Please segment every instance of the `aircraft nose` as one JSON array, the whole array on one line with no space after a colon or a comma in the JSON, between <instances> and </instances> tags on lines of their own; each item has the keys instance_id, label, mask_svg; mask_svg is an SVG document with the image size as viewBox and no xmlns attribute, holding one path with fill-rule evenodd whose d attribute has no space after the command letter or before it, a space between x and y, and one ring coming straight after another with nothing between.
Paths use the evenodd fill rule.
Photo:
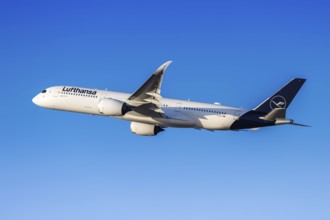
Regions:
<instances>
[{"instance_id":1,"label":"aircraft nose","mask_svg":"<svg viewBox=\"0 0 330 220\"><path fill-rule=\"evenodd\" d=\"M33 103L37 105L38 105L38 96L39 95L35 96L32 100Z\"/></svg>"}]
</instances>

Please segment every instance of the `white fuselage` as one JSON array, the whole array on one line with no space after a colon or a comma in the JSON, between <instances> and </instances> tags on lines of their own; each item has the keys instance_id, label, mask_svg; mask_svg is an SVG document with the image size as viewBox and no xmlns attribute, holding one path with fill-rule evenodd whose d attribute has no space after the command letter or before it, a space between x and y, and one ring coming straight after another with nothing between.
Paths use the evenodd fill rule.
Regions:
<instances>
[{"instance_id":1,"label":"white fuselage","mask_svg":"<svg viewBox=\"0 0 330 220\"><path fill-rule=\"evenodd\" d=\"M225 130L230 129L231 125L242 115L247 112L247 110L215 104L211 104L181 100L162 98L161 101L161 109L165 112L166 118L162 117L152 117L141 114L131 110L122 116L113 116L116 118L136 122L151 124L166 127L187 127L200 129L217 130ZM82 90L86 90L86 92L82 93L71 91L65 91L65 88L69 88L71 87L59 86L48 88L43 92L33 98L33 102L38 105L50 109L59 110L105 116L100 111L98 107L101 99L108 98L118 100L124 102L132 95L127 93L109 91L76 87ZM92 90L94 93L87 92Z\"/></svg>"}]
</instances>

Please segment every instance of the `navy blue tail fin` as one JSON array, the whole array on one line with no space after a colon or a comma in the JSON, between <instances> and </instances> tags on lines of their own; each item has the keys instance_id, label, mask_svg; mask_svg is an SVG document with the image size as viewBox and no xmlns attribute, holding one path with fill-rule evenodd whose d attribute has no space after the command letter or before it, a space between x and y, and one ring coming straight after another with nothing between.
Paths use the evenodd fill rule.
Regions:
<instances>
[{"instance_id":1,"label":"navy blue tail fin","mask_svg":"<svg viewBox=\"0 0 330 220\"><path fill-rule=\"evenodd\" d=\"M267 99L254 109L256 111L264 113L268 113L274 109L277 108L288 108L290 104L302 86L306 80L307 79L298 78L294 78L288 83L273 95Z\"/></svg>"}]
</instances>

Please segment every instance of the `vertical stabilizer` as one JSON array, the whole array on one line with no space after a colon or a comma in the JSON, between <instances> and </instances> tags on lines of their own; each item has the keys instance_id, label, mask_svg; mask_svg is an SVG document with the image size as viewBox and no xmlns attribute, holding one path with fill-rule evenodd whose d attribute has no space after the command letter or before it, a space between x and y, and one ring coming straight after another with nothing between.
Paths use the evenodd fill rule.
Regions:
<instances>
[{"instance_id":1,"label":"vertical stabilizer","mask_svg":"<svg viewBox=\"0 0 330 220\"><path fill-rule=\"evenodd\" d=\"M256 111L264 113L268 113L277 108L286 109L287 109L294 98L306 80L307 79L298 78L294 78L288 83L273 95L267 99L254 109Z\"/></svg>"}]
</instances>

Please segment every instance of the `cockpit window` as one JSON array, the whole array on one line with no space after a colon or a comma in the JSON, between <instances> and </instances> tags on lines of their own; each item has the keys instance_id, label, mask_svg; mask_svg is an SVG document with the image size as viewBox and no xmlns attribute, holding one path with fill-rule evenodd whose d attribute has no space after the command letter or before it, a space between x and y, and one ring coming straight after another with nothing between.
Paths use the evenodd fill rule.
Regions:
<instances>
[{"instance_id":1,"label":"cockpit window","mask_svg":"<svg viewBox=\"0 0 330 220\"><path fill-rule=\"evenodd\" d=\"M42 93L46 93L47 91L48 90L43 90Z\"/></svg>"}]
</instances>

